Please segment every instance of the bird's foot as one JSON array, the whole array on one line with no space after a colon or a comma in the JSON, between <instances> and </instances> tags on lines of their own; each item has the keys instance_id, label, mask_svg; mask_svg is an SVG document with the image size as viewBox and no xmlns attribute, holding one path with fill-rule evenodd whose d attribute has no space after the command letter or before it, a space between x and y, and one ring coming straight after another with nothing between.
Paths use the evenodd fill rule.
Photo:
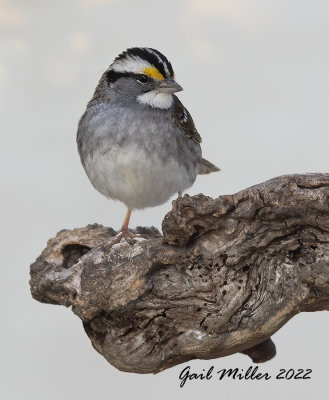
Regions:
<instances>
[{"instance_id":1,"label":"bird's foot","mask_svg":"<svg viewBox=\"0 0 329 400\"><path fill-rule=\"evenodd\" d=\"M128 244L133 245L137 242L133 239L140 237L141 238L148 238L148 236L147 235L139 234L134 234L127 229L123 229L125 230L121 230L107 245L108 248L110 248L114 245L120 243L121 239L125 239Z\"/></svg>"}]
</instances>

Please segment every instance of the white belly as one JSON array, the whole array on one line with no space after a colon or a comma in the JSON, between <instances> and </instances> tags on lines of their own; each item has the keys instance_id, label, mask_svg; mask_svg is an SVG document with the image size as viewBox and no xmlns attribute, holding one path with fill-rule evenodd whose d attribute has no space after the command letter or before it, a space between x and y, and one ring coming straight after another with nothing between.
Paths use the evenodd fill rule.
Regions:
<instances>
[{"instance_id":1,"label":"white belly","mask_svg":"<svg viewBox=\"0 0 329 400\"><path fill-rule=\"evenodd\" d=\"M160 158L156 153L148 153L143 149L137 148L137 144L131 144L124 147L113 147L105 154L96 151L93 156L89 156L85 162L85 170L93 186L101 193L109 198L123 202L130 209L141 209L162 204L167 201L170 197L179 191L183 191L192 185L195 179L196 171L188 171L169 155L165 158Z\"/></svg>"}]
</instances>

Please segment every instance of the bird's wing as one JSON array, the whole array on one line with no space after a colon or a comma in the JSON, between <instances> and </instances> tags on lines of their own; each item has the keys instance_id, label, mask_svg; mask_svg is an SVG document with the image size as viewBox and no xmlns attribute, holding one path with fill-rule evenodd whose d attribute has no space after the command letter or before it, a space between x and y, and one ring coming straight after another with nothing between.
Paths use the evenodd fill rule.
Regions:
<instances>
[{"instance_id":1,"label":"bird's wing","mask_svg":"<svg viewBox=\"0 0 329 400\"><path fill-rule=\"evenodd\" d=\"M174 97L175 101L173 109L174 117L177 122L187 138L189 138L197 143L201 143L202 139L195 126L192 118L190 114L180 101L175 95Z\"/></svg>"},{"instance_id":2,"label":"bird's wing","mask_svg":"<svg viewBox=\"0 0 329 400\"><path fill-rule=\"evenodd\" d=\"M183 131L186 137L198 143L202 143L202 139L195 126L192 118L190 114L180 101L175 95L175 103L173 109L175 119L178 123L180 127ZM198 174L208 174L214 172L220 171L220 169L216 166L203 158L202 157L200 168Z\"/></svg>"}]
</instances>

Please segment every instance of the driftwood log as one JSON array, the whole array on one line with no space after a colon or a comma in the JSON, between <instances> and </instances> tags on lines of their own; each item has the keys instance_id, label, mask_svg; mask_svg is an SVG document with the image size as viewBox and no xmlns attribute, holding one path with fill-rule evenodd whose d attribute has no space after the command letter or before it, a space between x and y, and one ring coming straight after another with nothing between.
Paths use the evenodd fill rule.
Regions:
<instances>
[{"instance_id":1,"label":"driftwood log","mask_svg":"<svg viewBox=\"0 0 329 400\"><path fill-rule=\"evenodd\" d=\"M257 363L272 359L276 351L271 336L296 314L305 311L329 310L329 174L308 174L279 177L237 193L213 199L203 195L181 197L173 202L173 209L163 218L163 238L156 229L139 228L140 233L148 233L151 239L140 239L133 245L124 242L109 249L107 244L116 231L99 225L89 225L84 228L60 231L48 244L45 250L31 266L31 290L34 298L41 302L68 306L83 322L83 326L95 349L120 370L141 373L155 373L191 359L212 359L240 352L247 354Z\"/></svg>"}]
</instances>

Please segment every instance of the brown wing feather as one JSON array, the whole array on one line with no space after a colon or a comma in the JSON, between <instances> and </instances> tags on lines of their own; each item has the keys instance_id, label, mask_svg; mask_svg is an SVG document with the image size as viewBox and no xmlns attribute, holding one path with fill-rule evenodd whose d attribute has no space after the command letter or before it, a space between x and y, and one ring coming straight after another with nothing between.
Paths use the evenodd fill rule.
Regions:
<instances>
[{"instance_id":1,"label":"brown wing feather","mask_svg":"<svg viewBox=\"0 0 329 400\"><path fill-rule=\"evenodd\" d=\"M198 143L202 143L202 139L196 128L192 118L190 114L177 97L175 95L175 103L173 108L174 116L175 119L179 125L183 130L186 137L191 139Z\"/></svg>"},{"instance_id":2,"label":"brown wing feather","mask_svg":"<svg viewBox=\"0 0 329 400\"><path fill-rule=\"evenodd\" d=\"M177 122L187 138L193 140L197 143L201 143L202 139L196 128L192 118L190 114L180 101L176 96L174 96L175 100L174 108L174 117ZM220 169L213 164L203 158L201 160L200 168L198 174L208 174L214 172L220 171Z\"/></svg>"}]
</instances>

